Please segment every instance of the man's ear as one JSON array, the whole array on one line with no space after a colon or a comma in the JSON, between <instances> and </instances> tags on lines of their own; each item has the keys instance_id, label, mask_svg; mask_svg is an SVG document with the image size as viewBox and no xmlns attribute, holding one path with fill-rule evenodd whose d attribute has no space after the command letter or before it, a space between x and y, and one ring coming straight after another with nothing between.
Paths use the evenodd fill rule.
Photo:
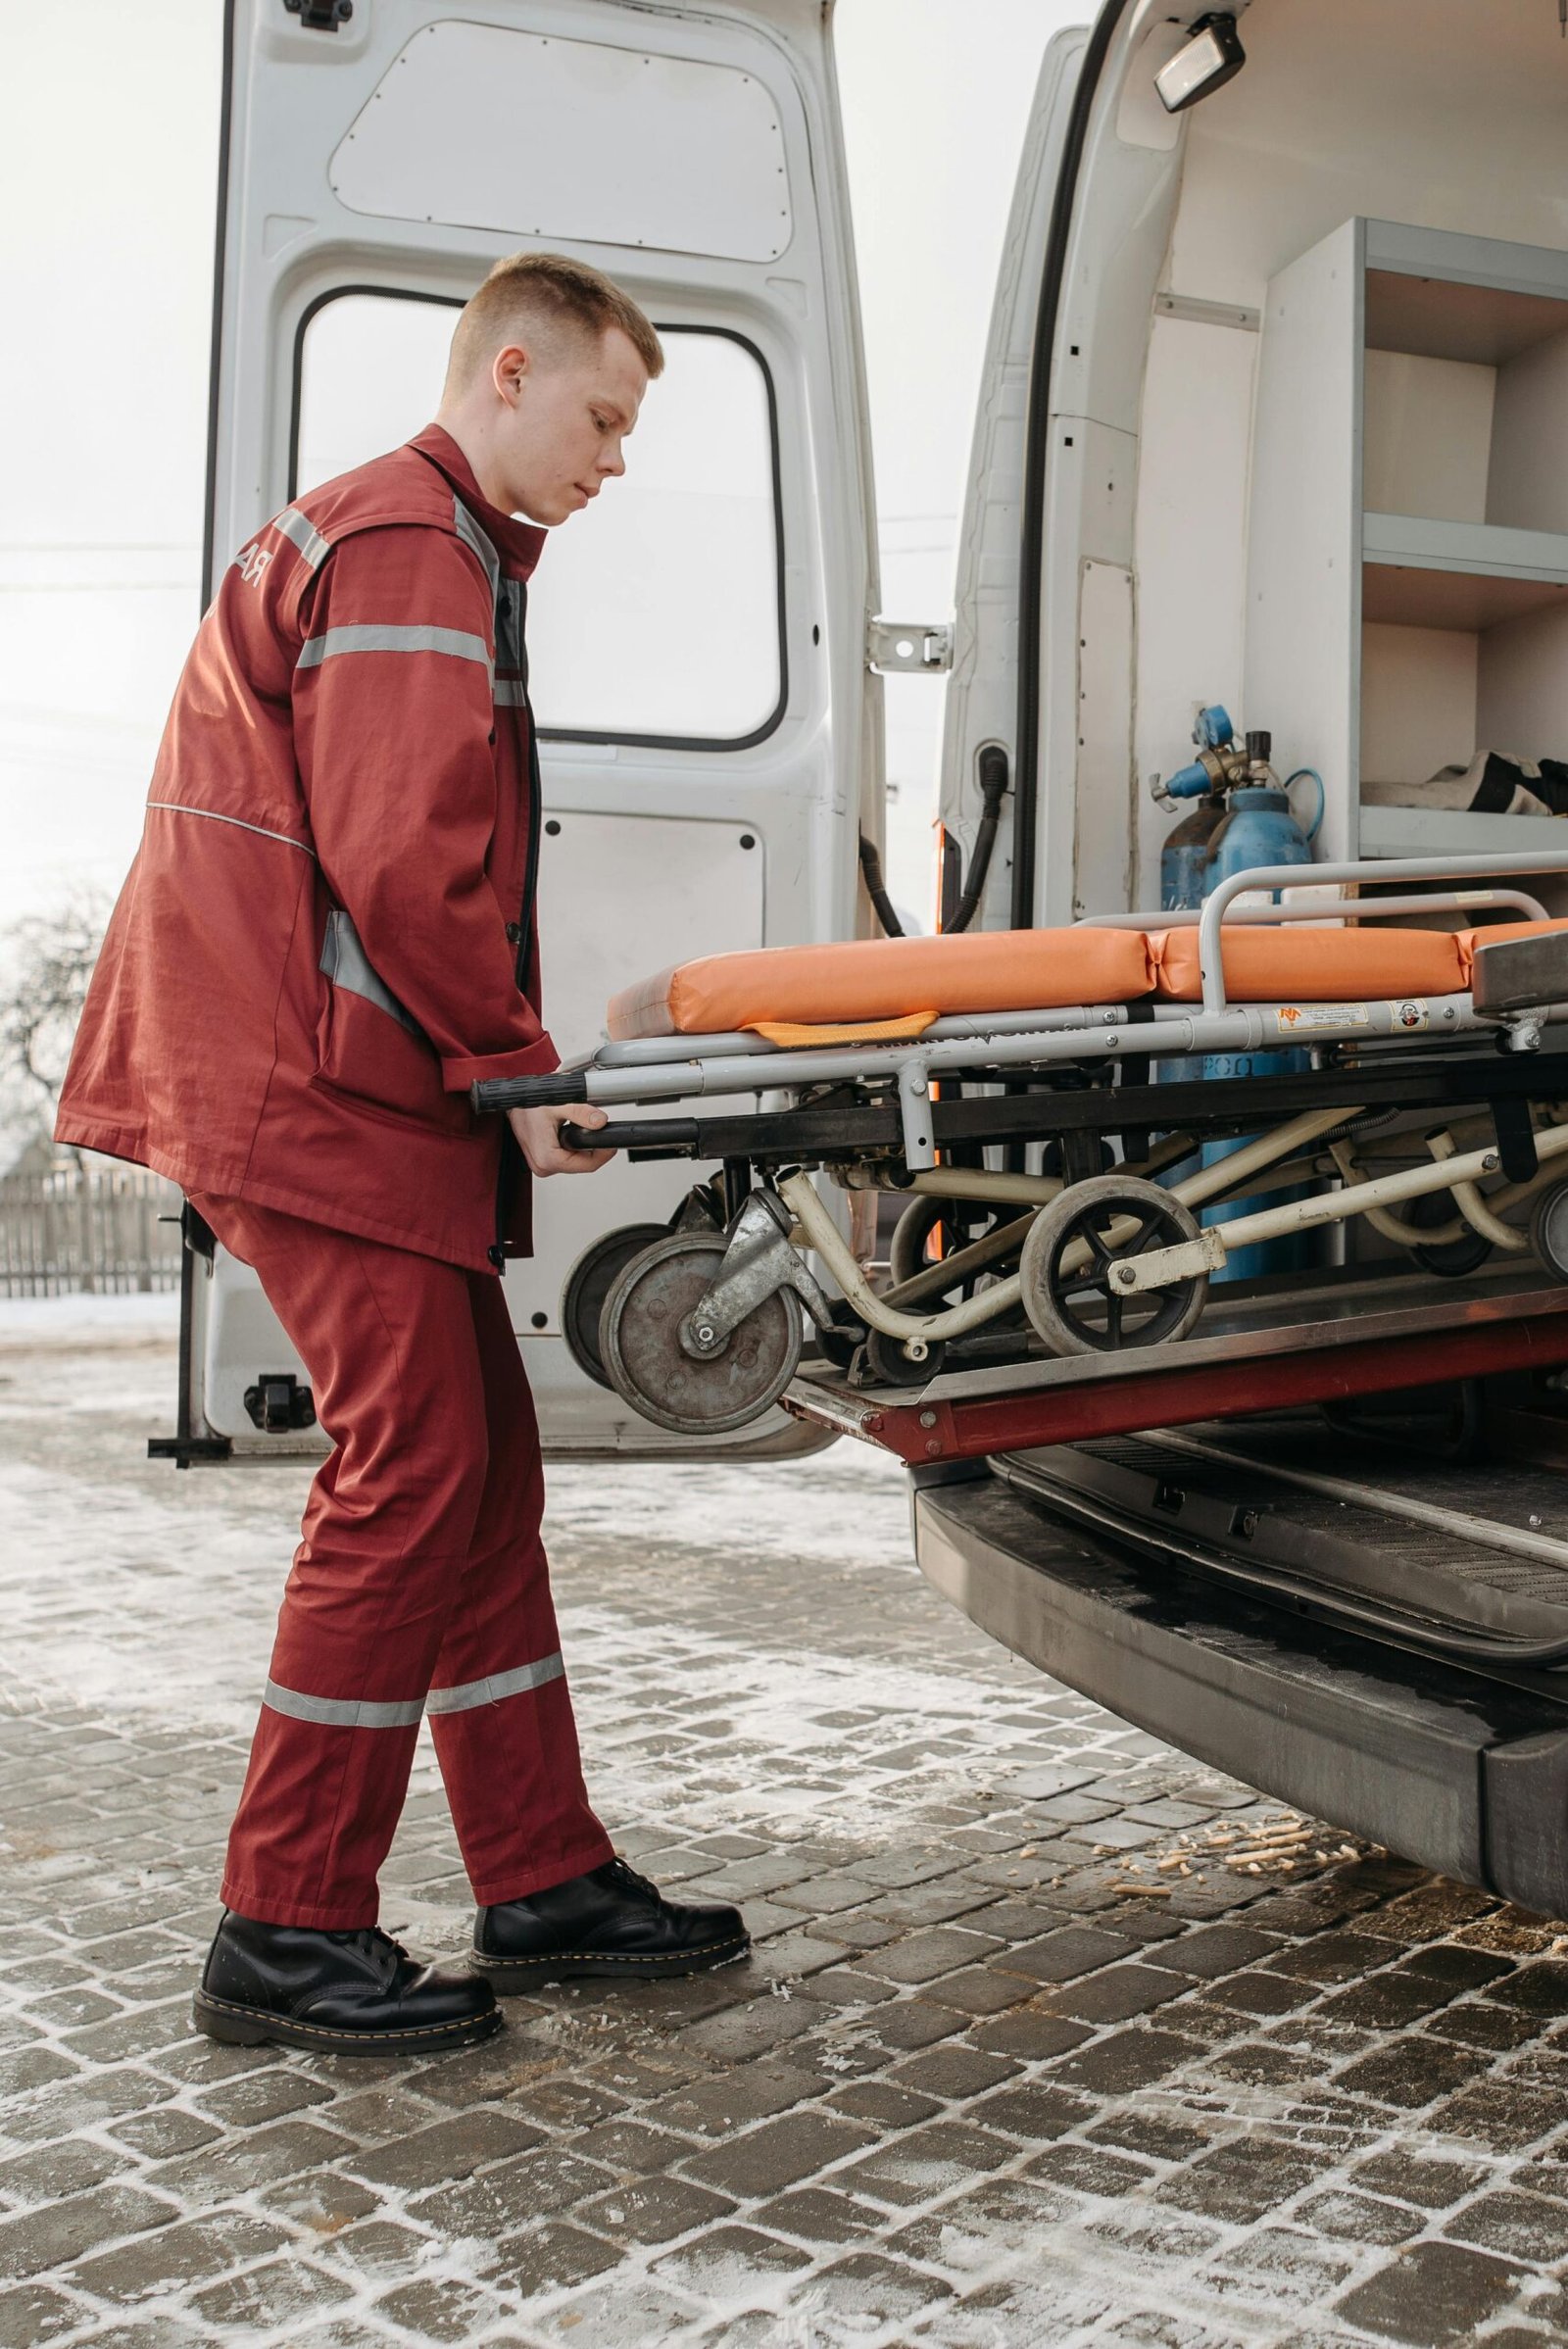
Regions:
<instances>
[{"instance_id":1,"label":"man's ear","mask_svg":"<svg viewBox=\"0 0 1568 2349\"><path fill-rule=\"evenodd\" d=\"M531 360L526 348L517 344L508 344L497 353L492 366L492 381L499 396L507 406L515 406L531 369Z\"/></svg>"}]
</instances>

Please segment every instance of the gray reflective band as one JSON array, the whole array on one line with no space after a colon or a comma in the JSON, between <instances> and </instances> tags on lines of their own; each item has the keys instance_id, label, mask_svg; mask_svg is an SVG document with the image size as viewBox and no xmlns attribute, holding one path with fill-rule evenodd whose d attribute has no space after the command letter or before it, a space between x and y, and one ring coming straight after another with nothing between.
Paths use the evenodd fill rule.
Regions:
<instances>
[{"instance_id":1,"label":"gray reflective band","mask_svg":"<svg viewBox=\"0 0 1568 2349\"><path fill-rule=\"evenodd\" d=\"M329 543L298 509L290 508L273 517L271 526L298 548L311 569L317 569L330 551Z\"/></svg>"},{"instance_id":2,"label":"gray reflective band","mask_svg":"<svg viewBox=\"0 0 1568 2349\"><path fill-rule=\"evenodd\" d=\"M460 499L454 496L454 517L457 533L479 558L487 573L492 599L496 596L501 574L500 555L489 537Z\"/></svg>"},{"instance_id":3,"label":"gray reflective band","mask_svg":"<svg viewBox=\"0 0 1568 2349\"><path fill-rule=\"evenodd\" d=\"M431 1690L427 1701L430 1714L450 1713L496 1703L564 1677L564 1659L559 1651L534 1662L478 1681Z\"/></svg>"},{"instance_id":4,"label":"gray reflective band","mask_svg":"<svg viewBox=\"0 0 1568 2349\"><path fill-rule=\"evenodd\" d=\"M269 1679L264 1693L264 1703L273 1711L291 1718L321 1725L368 1729L380 1729L417 1726L423 1709L420 1698L395 1701L343 1700L319 1697L288 1689Z\"/></svg>"},{"instance_id":5,"label":"gray reflective band","mask_svg":"<svg viewBox=\"0 0 1568 2349\"><path fill-rule=\"evenodd\" d=\"M288 836L235 817L182 804L148 801L148 808L182 813L232 826L294 848L315 859L315 851L310 845Z\"/></svg>"},{"instance_id":6,"label":"gray reflective band","mask_svg":"<svg viewBox=\"0 0 1568 2349\"><path fill-rule=\"evenodd\" d=\"M318 966L335 987L351 992L371 1003L415 1036L423 1038L423 1030L384 984L369 961L348 912L338 908L328 913Z\"/></svg>"},{"instance_id":7,"label":"gray reflective band","mask_svg":"<svg viewBox=\"0 0 1568 2349\"><path fill-rule=\"evenodd\" d=\"M499 677L494 681L493 699L496 706L524 707L527 702L527 684L525 679L518 677Z\"/></svg>"},{"instance_id":8,"label":"gray reflective band","mask_svg":"<svg viewBox=\"0 0 1568 2349\"><path fill-rule=\"evenodd\" d=\"M472 633L439 626L416 624L402 625L368 623L329 628L321 635L305 641L296 665L302 669L317 666L327 659L341 655L390 652L404 654L435 653L472 661L490 670L490 651L484 639Z\"/></svg>"}]
</instances>

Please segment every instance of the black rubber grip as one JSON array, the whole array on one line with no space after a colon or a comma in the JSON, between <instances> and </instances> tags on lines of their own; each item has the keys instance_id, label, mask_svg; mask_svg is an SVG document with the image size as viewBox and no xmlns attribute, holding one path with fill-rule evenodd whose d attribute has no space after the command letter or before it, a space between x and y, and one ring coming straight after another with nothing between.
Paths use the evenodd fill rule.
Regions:
<instances>
[{"instance_id":1,"label":"black rubber grip","mask_svg":"<svg viewBox=\"0 0 1568 2349\"><path fill-rule=\"evenodd\" d=\"M559 1072L541 1076L485 1080L474 1083L469 1090L470 1102L476 1113L501 1113L516 1108L570 1105L581 1101L583 1095L583 1074L579 1071L574 1073Z\"/></svg>"},{"instance_id":2,"label":"black rubber grip","mask_svg":"<svg viewBox=\"0 0 1568 2349\"><path fill-rule=\"evenodd\" d=\"M559 1137L564 1148L576 1150L614 1150L688 1154L695 1149L697 1134L696 1120L671 1119L612 1122L598 1130L587 1130L568 1121L563 1124Z\"/></svg>"}]
</instances>

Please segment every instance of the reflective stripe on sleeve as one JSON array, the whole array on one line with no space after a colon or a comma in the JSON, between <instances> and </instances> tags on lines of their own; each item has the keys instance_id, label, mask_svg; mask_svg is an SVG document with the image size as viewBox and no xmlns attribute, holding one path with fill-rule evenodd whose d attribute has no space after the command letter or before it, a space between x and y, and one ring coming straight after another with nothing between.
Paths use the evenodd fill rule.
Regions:
<instances>
[{"instance_id":1,"label":"reflective stripe on sleeve","mask_svg":"<svg viewBox=\"0 0 1568 2349\"><path fill-rule=\"evenodd\" d=\"M297 548L312 570L318 569L330 551L330 544L299 510L291 507L273 517L271 525Z\"/></svg>"},{"instance_id":2,"label":"reflective stripe on sleeve","mask_svg":"<svg viewBox=\"0 0 1568 2349\"><path fill-rule=\"evenodd\" d=\"M434 653L472 661L490 670L490 650L482 637L469 632L438 626L416 624L405 625L368 623L333 627L302 644L297 665L301 669L318 666L325 660L339 655L389 652L405 654Z\"/></svg>"},{"instance_id":3,"label":"reflective stripe on sleeve","mask_svg":"<svg viewBox=\"0 0 1568 2349\"><path fill-rule=\"evenodd\" d=\"M564 1677L564 1669L563 1655L558 1651L535 1662L481 1680L431 1690L427 1707L431 1714L452 1713L501 1701Z\"/></svg>"},{"instance_id":4,"label":"reflective stripe on sleeve","mask_svg":"<svg viewBox=\"0 0 1568 2349\"><path fill-rule=\"evenodd\" d=\"M328 913L318 966L324 975L337 987L360 996L389 1015L412 1034L422 1038L425 1032L389 990L371 965L349 914L339 907Z\"/></svg>"},{"instance_id":5,"label":"reflective stripe on sleeve","mask_svg":"<svg viewBox=\"0 0 1568 2349\"><path fill-rule=\"evenodd\" d=\"M520 677L497 677L494 683L493 699L497 707L527 707L527 681Z\"/></svg>"},{"instance_id":6,"label":"reflective stripe on sleeve","mask_svg":"<svg viewBox=\"0 0 1568 2349\"><path fill-rule=\"evenodd\" d=\"M264 1693L263 1703L273 1711L295 1719L322 1725L369 1729L399 1728L418 1725L423 1709L422 1699L393 1701L342 1700L319 1697L289 1689L269 1679Z\"/></svg>"},{"instance_id":7,"label":"reflective stripe on sleeve","mask_svg":"<svg viewBox=\"0 0 1568 2349\"><path fill-rule=\"evenodd\" d=\"M459 498L454 497L454 523L458 534L478 557L486 571L493 601L498 589L501 575L500 556L489 537Z\"/></svg>"},{"instance_id":8,"label":"reflective stripe on sleeve","mask_svg":"<svg viewBox=\"0 0 1568 2349\"><path fill-rule=\"evenodd\" d=\"M289 836L236 817L183 804L149 801L147 805L150 809L182 813L224 824L287 845L315 859L315 851L310 845Z\"/></svg>"}]
</instances>

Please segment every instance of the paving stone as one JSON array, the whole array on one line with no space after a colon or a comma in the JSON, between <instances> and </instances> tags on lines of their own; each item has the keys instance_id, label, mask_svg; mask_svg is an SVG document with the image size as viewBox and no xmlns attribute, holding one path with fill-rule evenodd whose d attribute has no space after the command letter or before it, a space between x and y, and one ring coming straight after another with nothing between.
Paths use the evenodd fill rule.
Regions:
<instances>
[{"instance_id":1,"label":"paving stone","mask_svg":"<svg viewBox=\"0 0 1568 2349\"><path fill-rule=\"evenodd\" d=\"M765 2123L689 2159L683 2166L688 2176L720 2192L748 2198L772 2194L874 2142L874 2130L824 2113L804 2111Z\"/></svg>"},{"instance_id":2,"label":"paving stone","mask_svg":"<svg viewBox=\"0 0 1568 2349\"><path fill-rule=\"evenodd\" d=\"M1050 2147L1026 2164L1026 2175L1047 2184L1093 2196L1111 2197L1129 2193L1148 2183L1153 2174L1148 2165L1081 2141L1069 2140Z\"/></svg>"},{"instance_id":3,"label":"paving stone","mask_svg":"<svg viewBox=\"0 0 1568 2349\"><path fill-rule=\"evenodd\" d=\"M483 2107L477 2111L419 2129L369 2154L357 2153L350 2164L355 2174L368 2182L415 2188L466 2178L481 2168L541 2143L543 2132L505 2112Z\"/></svg>"},{"instance_id":4,"label":"paving stone","mask_svg":"<svg viewBox=\"0 0 1568 2349\"><path fill-rule=\"evenodd\" d=\"M69 2302L47 2286L35 2283L9 2290L0 2290L0 2349L45 2349L43 2345L79 2326L83 2314L79 2303Z\"/></svg>"},{"instance_id":5,"label":"paving stone","mask_svg":"<svg viewBox=\"0 0 1568 2349\"><path fill-rule=\"evenodd\" d=\"M115 2124L109 2134L154 2161L172 2158L215 2141L221 2133L219 2128L180 2108L172 2107L132 2114Z\"/></svg>"},{"instance_id":6,"label":"paving stone","mask_svg":"<svg viewBox=\"0 0 1568 2349\"><path fill-rule=\"evenodd\" d=\"M112 2149L89 2140L66 2138L0 2164L0 2192L22 2204L45 2203L85 2191L104 2182L122 2167L122 2158Z\"/></svg>"},{"instance_id":7,"label":"paving stone","mask_svg":"<svg viewBox=\"0 0 1568 2349\"><path fill-rule=\"evenodd\" d=\"M951 2296L951 2287L941 2279L879 2253L856 2252L816 2272L806 2296L813 2310L818 2309L858 2330L874 2325L884 2325L925 2315L937 2304Z\"/></svg>"},{"instance_id":8,"label":"paving stone","mask_svg":"<svg viewBox=\"0 0 1568 2349\"><path fill-rule=\"evenodd\" d=\"M220 2275L242 2261L256 2260L282 2249L289 2240L283 2229L250 2214L236 2211L220 2211L178 2224L162 2227L116 2250L82 2262L72 2270L69 2280L79 2290L101 2300L126 2302L172 2292Z\"/></svg>"},{"instance_id":9,"label":"paving stone","mask_svg":"<svg viewBox=\"0 0 1568 2349\"><path fill-rule=\"evenodd\" d=\"M486 2280L528 2294L564 2289L617 2265L622 2252L580 2227L549 2220L494 2245L486 2265Z\"/></svg>"},{"instance_id":10,"label":"paving stone","mask_svg":"<svg viewBox=\"0 0 1568 2349\"><path fill-rule=\"evenodd\" d=\"M391 2291L375 2303L375 2312L426 2343L463 2342L494 2322L501 2312L497 2301L475 2286L457 2278L421 2279Z\"/></svg>"},{"instance_id":11,"label":"paving stone","mask_svg":"<svg viewBox=\"0 0 1568 2349\"><path fill-rule=\"evenodd\" d=\"M358 2156L352 2139L338 2131L313 2123L290 2121L253 2130L216 2147L210 2145L150 2169L144 2176L149 2186L174 2195L183 2201L227 2200L257 2186L324 2167L342 2156Z\"/></svg>"},{"instance_id":12,"label":"paving stone","mask_svg":"<svg viewBox=\"0 0 1568 2349\"><path fill-rule=\"evenodd\" d=\"M223 2328L256 2331L285 2325L295 2327L352 2296L349 2283L298 2259L273 2259L193 2294L191 2305L208 2325Z\"/></svg>"},{"instance_id":13,"label":"paving stone","mask_svg":"<svg viewBox=\"0 0 1568 2349\"><path fill-rule=\"evenodd\" d=\"M1295 2195L1319 2174L1318 2165L1298 2147L1260 2134L1250 2134L1203 2154L1165 2177L1153 2190L1160 2200L1221 2220L1243 2224L1258 2219Z\"/></svg>"},{"instance_id":14,"label":"paving stone","mask_svg":"<svg viewBox=\"0 0 1568 2349\"><path fill-rule=\"evenodd\" d=\"M1410 2032L1349 2065L1338 2075L1338 2083L1346 2092L1413 2110L1458 2090L1488 2067L1486 2057L1469 2048L1452 2046L1424 2032Z\"/></svg>"},{"instance_id":15,"label":"paving stone","mask_svg":"<svg viewBox=\"0 0 1568 2349\"><path fill-rule=\"evenodd\" d=\"M867 2203L833 2187L807 2186L776 2197L760 2205L755 2214L760 2226L775 2233L797 2237L808 2243L844 2243L877 2230L885 2222L885 2214Z\"/></svg>"},{"instance_id":16,"label":"paving stone","mask_svg":"<svg viewBox=\"0 0 1568 2349\"><path fill-rule=\"evenodd\" d=\"M630 2179L575 2208L582 2223L612 2242L660 2243L709 2225L734 2212L734 2199L675 2177Z\"/></svg>"},{"instance_id":17,"label":"paving stone","mask_svg":"<svg viewBox=\"0 0 1568 2349\"><path fill-rule=\"evenodd\" d=\"M0 2279L21 2279L61 2268L118 2237L162 2228L176 2216L172 2203L122 2183L72 2196L39 2210L0 2222Z\"/></svg>"},{"instance_id":18,"label":"paving stone","mask_svg":"<svg viewBox=\"0 0 1568 2349\"><path fill-rule=\"evenodd\" d=\"M201 2093L201 2110L230 2129L249 2129L271 2123L310 2106L330 2101L332 2092L325 2082L272 2059L265 2069L249 2071L244 2077L224 2080Z\"/></svg>"},{"instance_id":19,"label":"paving stone","mask_svg":"<svg viewBox=\"0 0 1568 2349\"><path fill-rule=\"evenodd\" d=\"M1374 2276L1340 2296L1334 2305L1338 2315L1383 2339L1419 2345L1419 2349L1444 2349L1473 2340L1477 2328L1511 2304L1521 2277L1521 2271L1490 2255L1446 2243L1417 2243Z\"/></svg>"},{"instance_id":20,"label":"paving stone","mask_svg":"<svg viewBox=\"0 0 1568 2349\"><path fill-rule=\"evenodd\" d=\"M946 2121L911 2131L835 2175L834 2183L855 2194L864 2194L893 2205L920 2204L1016 2157L1016 2147L1002 2137L963 2122Z\"/></svg>"},{"instance_id":21,"label":"paving stone","mask_svg":"<svg viewBox=\"0 0 1568 2349\"><path fill-rule=\"evenodd\" d=\"M1063 1982L1094 1972L1133 1953L1136 1944L1125 1936L1090 1928L1065 1928L1008 1950L999 1963L1041 1982Z\"/></svg>"},{"instance_id":22,"label":"paving stone","mask_svg":"<svg viewBox=\"0 0 1568 2349\"><path fill-rule=\"evenodd\" d=\"M429 2256L430 2238L406 2226L375 2216L334 2233L324 2256L335 2274L383 2279L405 2276ZM381 2206L371 2203L372 2210Z\"/></svg>"},{"instance_id":23,"label":"paving stone","mask_svg":"<svg viewBox=\"0 0 1568 2349\"><path fill-rule=\"evenodd\" d=\"M975 2096L1016 2075L1018 2068L1016 2061L960 2043L939 2047L912 2057L895 2067L891 2079L919 2092L940 2098L956 2100Z\"/></svg>"},{"instance_id":24,"label":"paving stone","mask_svg":"<svg viewBox=\"0 0 1568 2349\"><path fill-rule=\"evenodd\" d=\"M569 2150L576 2156L629 2176L664 2170L695 2150L691 2138L640 2122L613 2121L602 2125L569 2141Z\"/></svg>"},{"instance_id":25,"label":"paving stone","mask_svg":"<svg viewBox=\"0 0 1568 2349\"><path fill-rule=\"evenodd\" d=\"M1404 2241L1420 2230L1420 2221L1399 2205L1353 2191L1339 2189L1322 2193L1298 2206L1297 2221L1326 2236L1366 2243L1389 2245Z\"/></svg>"},{"instance_id":26,"label":"paving stone","mask_svg":"<svg viewBox=\"0 0 1568 2349\"><path fill-rule=\"evenodd\" d=\"M1082 2087L1098 2094L1118 2094L1141 2088L1167 2077L1198 2057L1202 2051L1192 2041L1157 2029L1133 2029L1095 2042L1063 2062L1055 2077L1065 2084Z\"/></svg>"},{"instance_id":27,"label":"paving stone","mask_svg":"<svg viewBox=\"0 0 1568 2349\"><path fill-rule=\"evenodd\" d=\"M313 2234L329 2238L381 2206L375 2192L338 2172L318 2171L288 2177L256 2196L260 2206Z\"/></svg>"},{"instance_id":28,"label":"paving stone","mask_svg":"<svg viewBox=\"0 0 1568 2349\"><path fill-rule=\"evenodd\" d=\"M1562 2119L1562 2102L1548 2091L1510 2081L1480 2081L1429 2116L1428 2128L1440 2126L1448 2133L1478 2139L1492 2149L1520 2150L1551 2132Z\"/></svg>"},{"instance_id":29,"label":"paving stone","mask_svg":"<svg viewBox=\"0 0 1568 2349\"><path fill-rule=\"evenodd\" d=\"M972 2043L985 2052L1039 2062L1061 2055L1090 2037L1090 2027L1046 2010L1034 2002L1025 2007L1015 2008L977 2027L972 2034Z\"/></svg>"},{"instance_id":30,"label":"paving stone","mask_svg":"<svg viewBox=\"0 0 1568 2349\"><path fill-rule=\"evenodd\" d=\"M866 1960L868 1970L891 1982L909 1984L924 1983L981 1960L1004 1946L997 1936L977 1933L954 1926L919 1933L874 1953Z\"/></svg>"},{"instance_id":31,"label":"paving stone","mask_svg":"<svg viewBox=\"0 0 1568 2349\"><path fill-rule=\"evenodd\" d=\"M1489 2175L1485 2164L1420 2154L1403 2147L1373 2156L1355 2165L1350 2174L1355 2183L1367 2190L1408 2202L1420 2208L1435 2211L1446 2209L1473 2193Z\"/></svg>"},{"instance_id":32,"label":"paving stone","mask_svg":"<svg viewBox=\"0 0 1568 2349\"><path fill-rule=\"evenodd\" d=\"M718 2077L683 2086L649 2107L649 2118L677 2130L705 2138L724 2136L752 2121L770 2117L814 2094L818 2083L809 2072L764 2059L737 2065Z\"/></svg>"},{"instance_id":33,"label":"paving stone","mask_svg":"<svg viewBox=\"0 0 1568 2349\"><path fill-rule=\"evenodd\" d=\"M1445 2224L1444 2236L1522 2260L1546 2265L1568 2257L1568 2207L1528 2191L1504 2190L1481 2196Z\"/></svg>"},{"instance_id":34,"label":"paving stone","mask_svg":"<svg viewBox=\"0 0 1568 2349\"><path fill-rule=\"evenodd\" d=\"M745 2295L759 2285L769 2286L781 2276L809 2266L811 2255L797 2245L751 2227L722 2225L653 2262L653 2272L665 2284L683 2288L710 2301L742 2303Z\"/></svg>"},{"instance_id":35,"label":"paving stone","mask_svg":"<svg viewBox=\"0 0 1568 2349\"><path fill-rule=\"evenodd\" d=\"M612 2275L531 2319L530 2340L571 2342L579 2349L650 2349L688 2331L703 2315L698 2303L645 2277L628 2277ZM510 2330L497 2341L497 2349L510 2349L515 2337Z\"/></svg>"}]
</instances>

